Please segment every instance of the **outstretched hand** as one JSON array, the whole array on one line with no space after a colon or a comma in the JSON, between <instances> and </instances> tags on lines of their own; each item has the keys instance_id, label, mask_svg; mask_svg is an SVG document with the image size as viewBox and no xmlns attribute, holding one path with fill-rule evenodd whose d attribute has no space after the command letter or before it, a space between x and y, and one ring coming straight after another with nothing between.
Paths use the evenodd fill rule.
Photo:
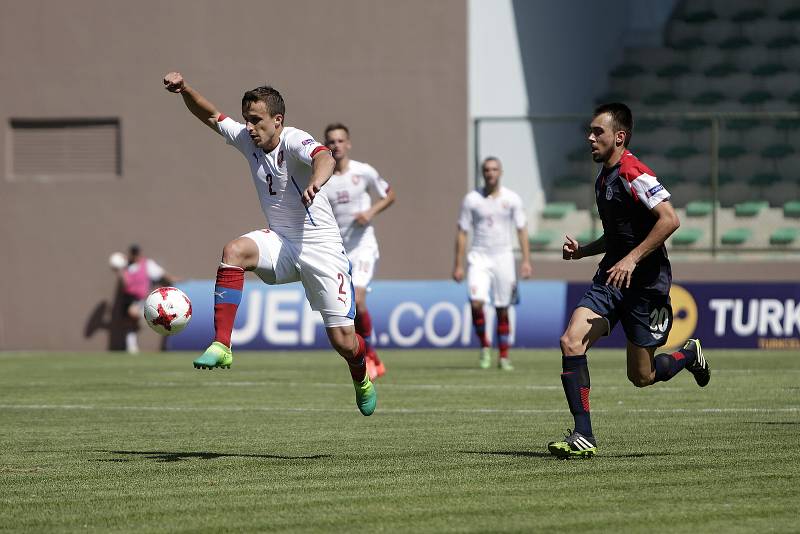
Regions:
<instances>
[{"instance_id":1,"label":"outstretched hand","mask_svg":"<svg viewBox=\"0 0 800 534\"><path fill-rule=\"evenodd\" d=\"M577 240L568 235L565 235L565 241L562 248L562 256L564 260L575 260L580 259L579 248L579 244Z\"/></svg>"},{"instance_id":2,"label":"outstretched hand","mask_svg":"<svg viewBox=\"0 0 800 534\"><path fill-rule=\"evenodd\" d=\"M165 86L166 90L175 93L180 93L184 90L185 86L185 82L182 75L178 72L171 72L164 76L163 82Z\"/></svg>"},{"instance_id":3,"label":"outstretched hand","mask_svg":"<svg viewBox=\"0 0 800 534\"><path fill-rule=\"evenodd\" d=\"M309 207L313 202L316 195L320 190L320 187L314 183L311 183L305 190L302 195L302 201L305 207Z\"/></svg>"}]
</instances>

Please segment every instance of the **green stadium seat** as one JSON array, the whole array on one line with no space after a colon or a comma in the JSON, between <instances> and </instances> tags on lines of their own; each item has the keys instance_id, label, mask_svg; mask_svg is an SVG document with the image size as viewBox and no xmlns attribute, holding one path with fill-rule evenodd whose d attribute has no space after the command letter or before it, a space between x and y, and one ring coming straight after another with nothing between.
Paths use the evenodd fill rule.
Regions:
<instances>
[{"instance_id":1,"label":"green stadium seat","mask_svg":"<svg viewBox=\"0 0 800 534\"><path fill-rule=\"evenodd\" d=\"M723 233L721 239L722 244L729 245L740 245L745 243L750 240L753 234L752 230L748 228L734 228Z\"/></svg>"},{"instance_id":2,"label":"green stadium seat","mask_svg":"<svg viewBox=\"0 0 800 534\"><path fill-rule=\"evenodd\" d=\"M591 182L586 178L581 176L575 175L564 175L557 178L553 183L553 187L560 189L570 189L578 187L583 186L591 185Z\"/></svg>"},{"instance_id":3,"label":"green stadium seat","mask_svg":"<svg viewBox=\"0 0 800 534\"><path fill-rule=\"evenodd\" d=\"M793 146L788 144L774 144L766 147L760 153L761 157L767 159L781 159L794 154L795 150Z\"/></svg>"},{"instance_id":4,"label":"green stadium seat","mask_svg":"<svg viewBox=\"0 0 800 534\"><path fill-rule=\"evenodd\" d=\"M694 36L696 37L689 37L672 43L670 47L675 50L685 52L690 52L706 46L706 43L704 39Z\"/></svg>"},{"instance_id":5,"label":"green stadium seat","mask_svg":"<svg viewBox=\"0 0 800 534\"><path fill-rule=\"evenodd\" d=\"M587 161L591 158L591 154L590 150L586 147L580 147L582 148L577 148L571 151L567 156L568 161L572 162L576 162Z\"/></svg>"},{"instance_id":6,"label":"green stadium seat","mask_svg":"<svg viewBox=\"0 0 800 534\"><path fill-rule=\"evenodd\" d=\"M742 24L756 21L765 17L766 13L763 9L757 8L751 8L742 10L734 14L731 18L732 21L736 23Z\"/></svg>"},{"instance_id":7,"label":"green stadium seat","mask_svg":"<svg viewBox=\"0 0 800 534\"><path fill-rule=\"evenodd\" d=\"M731 119L724 122L725 128L730 131L744 132L755 128L760 125L760 121L753 119Z\"/></svg>"},{"instance_id":8,"label":"green stadium seat","mask_svg":"<svg viewBox=\"0 0 800 534\"><path fill-rule=\"evenodd\" d=\"M670 185L685 183L687 181L685 176L681 174L673 173L663 173L658 175L659 182L660 182L669 188Z\"/></svg>"},{"instance_id":9,"label":"green stadium seat","mask_svg":"<svg viewBox=\"0 0 800 534\"><path fill-rule=\"evenodd\" d=\"M667 159L676 160L682 160L695 155L700 154L700 152L695 146L691 145L677 145L669 148L664 154Z\"/></svg>"},{"instance_id":10,"label":"green stadium seat","mask_svg":"<svg viewBox=\"0 0 800 534\"><path fill-rule=\"evenodd\" d=\"M781 50L792 47L800 45L800 41L793 35L786 35L784 36L777 37L769 41L766 45L767 48L771 50Z\"/></svg>"},{"instance_id":11,"label":"green stadium seat","mask_svg":"<svg viewBox=\"0 0 800 534\"><path fill-rule=\"evenodd\" d=\"M713 203L710 201L690 201L686 206L686 216L696 218L710 216L713 211Z\"/></svg>"},{"instance_id":12,"label":"green stadium seat","mask_svg":"<svg viewBox=\"0 0 800 534\"><path fill-rule=\"evenodd\" d=\"M800 218L800 201L792 200L784 203L783 208L783 214L785 218Z\"/></svg>"},{"instance_id":13,"label":"green stadium seat","mask_svg":"<svg viewBox=\"0 0 800 534\"><path fill-rule=\"evenodd\" d=\"M683 132L692 133L705 130L709 128L711 124L710 120L698 119L690 119L679 122L678 129Z\"/></svg>"},{"instance_id":14,"label":"green stadium seat","mask_svg":"<svg viewBox=\"0 0 800 534\"><path fill-rule=\"evenodd\" d=\"M740 97L739 102L746 105L761 105L773 99L772 93L762 90L755 90L746 93Z\"/></svg>"},{"instance_id":15,"label":"green stadium seat","mask_svg":"<svg viewBox=\"0 0 800 534\"><path fill-rule=\"evenodd\" d=\"M767 63L758 66L751 70L751 74L755 77L761 78L770 77L786 72L788 70L786 66L782 64L776 63Z\"/></svg>"},{"instance_id":16,"label":"green stadium seat","mask_svg":"<svg viewBox=\"0 0 800 534\"><path fill-rule=\"evenodd\" d=\"M687 64L679 63L675 63L673 64L667 65L661 68L656 71L656 75L658 78L669 79L674 79L679 77L685 75L690 72L689 66Z\"/></svg>"},{"instance_id":17,"label":"green stadium seat","mask_svg":"<svg viewBox=\"0 0 800 534\"><path fill-rule=\"evenodd\" d=\"M595 103L600 104L608 103L613 102L625 102L631 99L629 94L625 92L621 91L610 91L599 96L595 99ZM637 130L639 125L637 124Z\"/></svg>"},{"instance_id":18,"label":"green stadium seat","mask_svg":"<svg viewBox=\"0 0 800 534\"><path fill-rule=\"evenodd\" d=\"M672 237L672 244L679 246L688 246L694 244L699 240L703 233L702 229L696 228L688 228L686 229L679 229Z\"/></svg>"},{"instance_id":19,"label":"green stadium seat","mask_svg":"<svg viewBox=\"0 0 800 534\"><path fill-rule=\"evenodd\" d=\"M740 71L734 63L727 62L714 65L710 67L703 72L706 77L721 78L729 76Z\"/></svg>"},{"instance_id":20,"label":"green stadium seat","mask_svg":"<svg viewBox=\"0 0 800 534\"><path fill-rule=\"evenodd\" d=\"M800 8L791 8L779 14L778 18L780 21L789 22L800 22Z\"/></svg>"},{"instance_id":21,"label":"green stadium seat","mask_svg":"<svg viewBox=\"0 0 800 534\"><path fill-rule=\"evenodd\" d=\"M581 244L586 244L594 241L603 235L603 231L602 227L598 225L597 229L593 231L590 229L584 231L580 233L576 236L577 241Z\"/></svg>"},{"instance_id":22,"label":"green stadium seat","mask_svg":"<svg viewBox=\"0 0 800 534\"><path fill-rule=\"evenodd\" d=\"M781 131L788 132L800 129L800 119L779 119L775 124L775 129Z\"/></svg>"},{"instance_id":23,"label":"green stadium seat","mask_svg":"<svg viewBox=\"0 0 800 534\"><path fill-rule=\"evenodd\" d=\"M734 211L736 217L756 217L763 209L768 208L768 201L748 201L735 204Z\"/></svg>"},{"instance_id":24,"label":"green stadium seat","mask_svg":"<svg viewBox=\"0 0 800 534\"><path fill-rule=\"evenodd\" d=\"M753 42L746 37L742 36L734 36L724 40L718 44L718 47L723 50L729 51L733 51L748 47L753 46Z\"/></svg>"},{"instance_id":25,"label":"green stadium seat","mask_svg":"<svg viewBox=\"0 0 800 534\"><path fill-rule=\"evenodd\" d=\"M700 9L700 10L684 13L680 18L684 23L695 25L700 25L717 19L718 17L714 11L709 9Z\"/></svg>"},{"instance_id":26,"label":"green stadium seat","mask_svg":"<svg viewBox=\"0 0 800 534\"><path fill-rule=\"evenodd\" d=\"M664 127L666 123L662 120L658 119L648 119L647 118L636 121L635 128L636 133L650 133Z\"/></svg>"},{"instance_id":27,"label":"green stadium seat","mask_svg":"<svg viewBox=\"0 0 800 534\"><path fill-rule=\"evenodd\" d=\"M729 144L719 147L719 158L723 160L735 159L745 154L747 151L745 147L741 145L735 144Z\"/></svg>"},{"instance_id":28,"label":"green stadium seat","mask_svg":"<svg viewBox=\"0 0 800 534\"><path fill-rule=\"evenodd\" d=\"M556 231L551 229L543 229L538 231L529 238L529 243L533 249L541 249L545 248L555 239L556 235Z\"/></svg>"},{"instance_id":29,"label":"green stadium seat","mask_svg":"<svg viewBox=\"0 0 800 534\"><path fill-rule=\"evenodd\" d=\"M691 100L691 104L699 106L708 106L715 105L721 102L726 100L726 96L718 91L706 91L694 96Z\"/></svg>"},{"instance_id":30,"label":"green stadium seat","mask_svg":"<svg viewBox=\"0 0 800 534\"><path fill-rule=\"evenodd\" d=\"M795 91L787 97L787 101L792 104L796 105L800 105L800 91Z\"/></svg>"},{"instance_id":31,"label":"green stadium seat","mask_svg":"<svg viewBox=\"0 0 800 534\"><path fill-rule=\"evenodd\" d=\"M646 106L657 107L667 105L678 100L678 96L673 91L657 91L659 92L652 93L644 97L642 101Z\"/></svg>"},{"instance_id":32,"label":"green stadium seat","mask_svg":"<svg viewBox=\"0 0 800 534\"><path fill-rule=\"evenodd\" d=\"M542 217L546 219L562 219L568 214L576 209L576 204L573 202L550 202L552 203L547 203L542 212Z\"/></svg>"},{"instance_id":33,"label":"green stadium seat","mask_svg":"<svg viewBox=\"0 0 800 534\"><path fill-rule=\"evenodd\" d=\"M751 177L748 181L749 184L758 187L766 187L779 182L782 181L782 177L779 174L766 172L764 173L759 173Z\"/></svg>"},{"instance_id":34,"label":"green stadium seat","mask_svg":"<svg viewBox=\"0 0 800 534\"><path fill-rule=\"evenodd\" d=\"M775 230L770 236L770 245L788 245L794 243L800 235L800 228L794 227L785 227Z\"/></svg>"},{"instance_id":35,"label":"green stadium seat","mask_svg":"<svg viewBox=\"0 0 800 534\"><path fill-rule=\"evenodd\" d=\"M642 66L636 63L624 63L614 68L610 73L611 77L616 78L626 79L635 77L645 73L646 71Z\"/></svg>"}]
</instances>

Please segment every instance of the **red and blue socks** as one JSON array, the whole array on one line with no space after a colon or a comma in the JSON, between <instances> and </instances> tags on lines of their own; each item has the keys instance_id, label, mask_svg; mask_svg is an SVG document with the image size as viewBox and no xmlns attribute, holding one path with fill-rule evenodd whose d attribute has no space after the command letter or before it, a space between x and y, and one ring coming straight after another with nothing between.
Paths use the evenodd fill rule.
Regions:
<instances>
[{"instance_id":1,"label":"red and blue socks","mask_svg":"<svg viewBox=\"0 0 800 534\"><path fill-rule=\"evenodd\" d=\"M509 317L507 309L502 311L497 310L497 325L496 329L497 333L497 340L499 352L499 357L502 359L508 357L510 327L509 322Z\"/></svg>"},{"instance_id":2,"label":"red and blue socks","mask_svg":"<svg viewBox=\"0 0 800 534\"><path fill-rule=\"evenodd\" d=\"M231 345L231 335L237 310L241 301L244 278L244 268L221 263L217 272L214 294L214 316L215 340L230 348Z\"/></svg>"},{"instance_id":3,"label":"red and blue socks","mask_svg":"<svg viewBox=\"0 0 800 534\"><path fill-rule=\"evenodd\" d=\"M475 332L479 340L481 347L484 348L489 347L489 342L486 333L486 321L483 309L482 307L477 307L474 306L471 308L472 312L472 320Z\"/></svg>"},{"instance_id":4,"label":"red and blue socks","mask_svg":"<svg viewBox=\"0 0 800 534\"><path fill-rule=\"evenodd\" d=\"M357 344L355 352L351 358L345 357L353 381L360 383L364 381L366 374L366 364L367 344L364 338L356 332L355 336L357 341Z\"/></svg>"},{"instance_id":5,"label":"red and blue socks","mask_svg":"<svg viewBox=\"0 0 800 534\"><path fill-rule=\"evenodd\" d=\"M591 424L589 399L590 387L590 380L586 354L575 356L562 356L562 370L561 379L570 410L574 418L575 426L574 430L587 437L593 437Z\"/></svg>"},{"instance_id":6,"label":"red and blue socks","mask_svg":"<svg viewBox=\"0 0 800 534\"><path fill-rule=\"evenodd\" d=\"M692 364L696 358L696 353L689 350L682 349L670 354L665 353L656 355L654 359L655 369L655 377L654 382L664 382L668 381L687 366Z\"/></svg>"}]
</instances>

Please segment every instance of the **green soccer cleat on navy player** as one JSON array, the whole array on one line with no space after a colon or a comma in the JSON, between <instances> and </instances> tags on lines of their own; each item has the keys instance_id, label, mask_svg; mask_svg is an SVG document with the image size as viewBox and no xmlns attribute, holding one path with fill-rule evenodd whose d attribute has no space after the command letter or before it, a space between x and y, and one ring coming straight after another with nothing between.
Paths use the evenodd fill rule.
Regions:
<instances>
[{"instance_id":1,"label":"green soccer cleat on navy player","mask_svg":"<svg viewBox=\"0 0 800 534\"><path fill-rule=\"evenodd\" d=\"M198 369L211 369L218 368L229 369L232 363L233 358L231 349L222 343L214 341L202 355L193 361L193 366Z\"/></svg>"},{"instance_id":2,"label":"green soccer cleat on navy player","mask_svg":"<svg viewBox=\"0 0 800 534\"><path fill-rule=\"evenodd\" d=\"M704 387L710 382L710 368L708 363L703 354L699 339L690 339L683 345L683 350L687 351L694 352L696 356L693 362L686 366L686 369L694 375L695 380L700 387Z\"/></svg>"},{"instance_id":3,"label":"green soccer cleat on navy player","mask_svg":"<svg viewBox=\"0 0 800 534\"><path fill-rule=\"evenodd\" d=\"M590 458L597 452L596 439L592 436L585 436L575 431L568 430L568 433L563 441L551 442L548 445L549 452L555 456L561 458L570 458L574 457L581 458Z\"/></svg>"}]
</instances>

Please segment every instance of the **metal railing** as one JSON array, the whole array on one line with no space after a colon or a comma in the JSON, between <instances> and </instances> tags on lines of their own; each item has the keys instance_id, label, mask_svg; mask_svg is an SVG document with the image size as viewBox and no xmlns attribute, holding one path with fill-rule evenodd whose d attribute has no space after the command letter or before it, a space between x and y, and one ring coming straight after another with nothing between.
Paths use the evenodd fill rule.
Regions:
<instances>
[{"instance_id":1,"label":"metal railing","mask_svg":"<svg viewBox=\"0 0 800 534\"><path fill-rule=\"evenodd\" d=\"M659 153L637 142L643 138L636 125L662 122L665 130L680 124L707 122L708 136L700 145L708 144L708 150L699 150L695 155L708 157L708 192L707 196L711 203L710 226L710 240L708 246L681 247L680 251L709 253L714 256L723 251L740 253L789 251L795 253L800 252L800 238L788 246L740 246L726 245L720 242L720 223L721 195L732 185L721 182L720 151L724 134L735 138L731 125L737 122L753 121L761 127L767 124L777 125L779 121L797 121L796 134L791 138L796 148L789 154L800 158L800 111L783 111L779 112L692 112L670 113L636 113L634 119L634 128L630 148L633 153L639 155L646 166L651 159L665 159L664 152ZM476 186L481 184L480 165L483 158L492 154L484 153L481 146L486 140L481 128L489 124L529 124L533 133L535 146L529 148L533 151L539 148L544 127L555 124L576 126L574 138L545 142L551 146L538 152L546 152L556 145L562 146L561 154L550 157L549 161L540 162L540 175L553 176L553 172L542 167L564 164L567 157L562 148L584 146L586 155L585 165L573 160L568 165L585 173L587 186L591 186L597 171L597 164L591 161L586 143L585 134L591 114L561 114L557 115L516 116L484 116L473 119L473 137L474 175ZM795 184L795 191L800 191L800 165L789 170L787 185ZM548 202L554 188L554 180L543 183L545 197ZM659 169L653 165L656 176L669 176L674 169ZM598 219L595 211L590 209L593 233L598 227ZM697 139L698 135L686 135L686 145ZM800 219L794 219L785 224L800 227ZM645 138L658 138L651 131L644 134ZM561 250L558 242L558 247L542 249L538 251ZM800 201L800 194L795 193L796 197L784 199ZM693 179L692 183L702 185L705 181ZM588 194L594 203L593 186ZM776 127L774 138L781 136ZM669 191L671 185L667 179L665 185ZM755 199L741 198L742 202ZM740 180L737 185L744 185L744 181ZM736 160L735 155L726 159ZM672 163L680 168L680 163Z\"/></svg>"}]
</instances>

